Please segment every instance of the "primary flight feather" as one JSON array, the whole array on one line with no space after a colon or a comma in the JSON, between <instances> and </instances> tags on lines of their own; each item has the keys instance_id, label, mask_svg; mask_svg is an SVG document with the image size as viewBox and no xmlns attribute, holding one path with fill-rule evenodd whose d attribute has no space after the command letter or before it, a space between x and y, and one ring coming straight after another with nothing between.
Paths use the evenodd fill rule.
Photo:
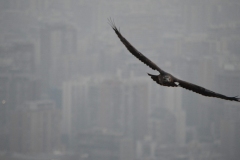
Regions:
<instances>
[{"instance_id":1,"label":"primary flight feather","mask_svg":"<svg viewBox=\"0 0 240 160\"><path fill-rule=\"evenodd\" d=\"M229 97L212 91L204 88L200 86L181 80L164 71L153 62L145 56L129 43L121 34L119 28L118 30L113 20L112 19L108 19L110 25L117 35L122 43L123 43L130 53L131 53L137 58L152 69L155 70L156 70L161 74L157 75L148 74L154 81L160 85L164 86L173 87L177 87L179 86L186 89L190 90L194 92L205 96L219 98L227 100L236 101L240 102L240 98L236 97Z\"/></svg>"}]
</instances>

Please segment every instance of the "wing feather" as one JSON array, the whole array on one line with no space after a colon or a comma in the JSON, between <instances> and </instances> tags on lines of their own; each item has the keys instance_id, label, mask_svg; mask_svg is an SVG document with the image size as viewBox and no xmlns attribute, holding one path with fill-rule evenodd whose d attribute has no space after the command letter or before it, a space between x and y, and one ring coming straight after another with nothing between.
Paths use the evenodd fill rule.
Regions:
<instances>
[{"instance_id":1,"label":"wing feather","mask_svg":"<svg viewBox=\"0 0 240 160\"><path fill-rule=\"evenodd\" d=\"M154 63L140 52L129 43L121 34L119 28L118 30L113 20L112 19L108 19L110 25L117 35L121 41L129 51L131 53L137 58L145 64L154 70L156 70L160 72L161 74L166 73L161 69Z\"/></svg>"},{"instance_id":2,"label":"wing feather","mask_svg":"<svg viewBox=\"0 0 240 160\"><path fill-rule=\"evenodd\" d=\"M240 98L236 97L230 97L217 93L202 87L188 82L181 80L178 79L176 82L178 82L181 87L192 91L194 92L205 96L218 98L228 100L234 101L238 101L239 103L240 99Z\"/></svg>"}]
</instances>

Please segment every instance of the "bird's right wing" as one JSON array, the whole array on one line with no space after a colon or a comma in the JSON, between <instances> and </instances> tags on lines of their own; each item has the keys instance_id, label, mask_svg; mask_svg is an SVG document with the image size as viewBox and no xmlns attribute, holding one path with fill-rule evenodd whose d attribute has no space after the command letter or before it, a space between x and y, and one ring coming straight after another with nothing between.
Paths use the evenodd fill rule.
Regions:
<instances>
[{"instance_id":1,"label":"bird's right wing","mask_svg":"<svg viewBox=\"0 0 240 160\"><path fill-rule=\"evenodd\" d=\"M140 52L136 49L121 35L120 30L118 30L113 20L112 19L108 19L110 25L117 35L121 41L129 51L131 53L137 58L145 64L154 70L156 70L160 72L162 74L166 72L161 69L154 63L149 59L146 57Z\"/></svg>"},{"instance_id":2,"label":"bird's right wing","mask_svg":"<svg viewBox=\"0 0 240 160\"><path fill-rule=\"evenodd\" d=\"M181 80L178 79L174 81L179 83L178 85L182 87L183 88L190 90L194 92L205 96L218 98L227 100L236 101L240 102L240 99L237 97L230 97L217 93L202 87L188 82Z\"/></svg>"}]
</instances>

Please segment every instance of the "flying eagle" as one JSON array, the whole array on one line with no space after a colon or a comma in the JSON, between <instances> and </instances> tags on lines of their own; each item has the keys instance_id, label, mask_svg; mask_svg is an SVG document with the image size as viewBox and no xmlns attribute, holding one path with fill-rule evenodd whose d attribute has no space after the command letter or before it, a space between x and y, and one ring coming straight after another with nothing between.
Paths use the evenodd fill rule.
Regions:
<instances>
[{"instance_id":1,"label":"flying eagle","mask_svg":"<svg viewBox=\"0 0 240 160\"><path fill-rule=\"evenodd\" d=\"M227 100L236 101L240 102L240 98L236 96L234 97L229 97L212 91L204 88L200 86L181 80L168 73L164 71L149 59L140 52L129 43L122 35L112 19L108 19L110 25L117 35L121 41L129 51L131 53L137 58L145 64L154 70L156 70L161 74L157 75L153 75L148 73L148 74L152 79L154 81L160 85L170 87L179 87L179 86L188 90L195 92L204 96L213 97L219 98Z\"/></svg>"}]
</instances>

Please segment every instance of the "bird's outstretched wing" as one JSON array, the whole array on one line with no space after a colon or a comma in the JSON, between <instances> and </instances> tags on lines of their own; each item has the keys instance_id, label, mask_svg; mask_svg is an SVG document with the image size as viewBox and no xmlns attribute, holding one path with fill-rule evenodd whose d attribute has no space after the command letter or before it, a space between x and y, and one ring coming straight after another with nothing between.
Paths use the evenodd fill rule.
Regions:
<instances>
[{"instance_id":1,"label":"bird's outstretched wing","mask_svg":"<svg viewBox=\"0 0 240 160\"><path fill-rule=\"evenodd\" d=\"M129 51L131 53L137 58L145 64L154 70L156 70L160 72L162 74L169 74L167 73L161 69L154 63L131 45L121 34L119 28L118 30L113 20L111 18L109 19L108 20L110 25L117 35L121 41ZM219 98L227 100L236 101L240 102L240 98L236 97L230 97L217 93L214 92L197 85L181 80L174 77L175 79L175 83L178 83L178 86L182 86L181 87L192 91L205 96Z\"/></svg>"},{"instance_id":2,"label":"bird's outstretched wing","mask_svg":"<svg viewBox=\"0 0 240 160\"><path fill-rule=\"evenodd\" d=\"M197 85L181 80L177 79L178 80L174 81L180 83L177 85L181 86L181 87L192 91L205 96L218 98L227 100L236 101L240 102L240 98L236 97L238 96L234 97L229 97L218 93L212 92L214 91L209 90Z\"/></svg>"},{"instance_id":3,"label":"bird's outstretched wing","mask_svg":"<svg viewBox=\"0 0 240 160\"><path fill-rule=\"evenodd\" d=\"M163 74L166 72L161 69L154 63L135 48L122 36L119 29L118 30L113 20L111 18L109 19L108 20L108 21L110 25L117 35L121 41L129 51L131 53L137 58L145 64L154 70L156 70L160 72L162 74Z\"/></svg>"}]
</instances>

